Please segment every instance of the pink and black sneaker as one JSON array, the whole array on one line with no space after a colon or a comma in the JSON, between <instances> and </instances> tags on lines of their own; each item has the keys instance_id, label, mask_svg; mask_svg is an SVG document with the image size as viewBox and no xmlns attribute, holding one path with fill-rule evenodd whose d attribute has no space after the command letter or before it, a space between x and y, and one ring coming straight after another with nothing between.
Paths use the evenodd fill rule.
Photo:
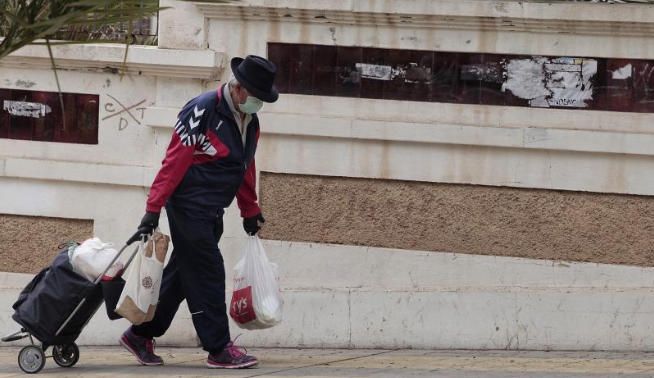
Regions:
<instances>
[{"instance_id":1,"label":"pink and black sneaker","mask_svg":"<svg viewBox=\"0 0 654 378\"><path fill-rule=\"evenodd\" d=\"M143 365L152 366L163 365L163 359L154 353L155 343L153 339L142 337L137 335L132 332L131 327L128 330L124 332L120 339L120 344L135 356L138 362Z\"/></svg>"},{"instance_id":2,"label":"pink and black sneaker","mask_svg":"<svg viewBox=\"0 0 654 378\"><path fill-rule=\"evenodd\" d=\"M239 369L252 367L258 364L257 358L253 356L247 355L245 348L239 347L234 345L233 342L229 342L225 348L221 352L209 355L207 359L207 367L210 368Z\"/></svg>"}]
</instances>

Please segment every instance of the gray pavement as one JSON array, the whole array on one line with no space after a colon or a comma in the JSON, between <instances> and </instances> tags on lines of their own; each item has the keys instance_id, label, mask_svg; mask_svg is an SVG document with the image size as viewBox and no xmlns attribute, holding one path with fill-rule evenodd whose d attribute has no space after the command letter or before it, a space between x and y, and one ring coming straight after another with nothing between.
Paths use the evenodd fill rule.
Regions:
<instances>
[{"instance_id":1,"label":"gray pavement","mask_svg":"<svg viewBox=\"0 0 654 378\"><path fill-rule=\"evenodd\" d=\"M416 350L337 350L315 349L249 349L250 353L260 358L260 365L257 369L237 370L210 370L204 367L206 354L198 349L160 347L157 352L166 360L166 365L158 367L145 367L136 364L132 356L119 347L81 347L80 362L74 368L59 368L50 358L39 375L61 377L81 376L86 377L210 377L214 376L227 377L327 378L338 377L446 377L459 378L482 377L571 377L654 377L654 353L563 352L493 351L438 351ZM5 347L0 349L0 377L15 377L24 375L19 369L16 362L19 348Z\"/></svg>"}]
</instances>

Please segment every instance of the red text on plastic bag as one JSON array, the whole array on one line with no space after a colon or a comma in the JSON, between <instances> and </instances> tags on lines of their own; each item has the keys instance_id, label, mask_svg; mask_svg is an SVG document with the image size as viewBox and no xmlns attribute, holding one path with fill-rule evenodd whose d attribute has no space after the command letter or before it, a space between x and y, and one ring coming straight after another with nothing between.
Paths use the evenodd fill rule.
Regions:
<instances>
[{"instance_id":1,"label":"red text on plastic bag","mask_svg":"<svg viewBox=\"0 0 654 378\"><path fill-rule=\"evenodd\" d=\"M254 310L252 298L252 286L247 286L247 287L234 291L233 294L230 307L230 315L237 323L244 324L256 319L256 315Z\"/></svg>"}]
</instances>

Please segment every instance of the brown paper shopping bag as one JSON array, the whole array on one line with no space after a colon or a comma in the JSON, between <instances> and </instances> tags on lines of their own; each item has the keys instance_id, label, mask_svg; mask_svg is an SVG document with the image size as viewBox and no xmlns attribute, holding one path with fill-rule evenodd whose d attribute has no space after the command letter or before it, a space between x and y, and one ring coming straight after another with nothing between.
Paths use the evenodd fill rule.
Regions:
<instances>
[{"instance_id":1,"label":"brown paper shopping bag","mask_svg":"<svg viewBox=\"0 0 654 378\"><path fill-rule=\"evenodd\" d=\"M142 242L130 268L123 291L117 305L116 312L136 325L153 320L159 295L164 264L170 238L156 230L147 242Z\"/></svg>"}]
</instances>

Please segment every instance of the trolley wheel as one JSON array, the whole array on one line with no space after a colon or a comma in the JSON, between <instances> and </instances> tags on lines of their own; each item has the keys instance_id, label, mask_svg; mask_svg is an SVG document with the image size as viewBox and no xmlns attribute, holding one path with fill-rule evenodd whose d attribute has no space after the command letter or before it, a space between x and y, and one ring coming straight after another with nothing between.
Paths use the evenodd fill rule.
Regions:
<instances>
[{"instance_id":1,"label":"trolley wheel","mask_svg":"<svg viewBox=\"0 0 654 378\"><path fill-rule=\"evenodd\" d=\"M38 373L45 365L45 355L43 351L40 347L32 345L28 345L21 349L18 356L18 363L21 370L26 373L31 374Z\"/></svg>"},{"instance_id":2,"label":"trolley wheel","mask_svg":"<svg viewBox=\"0 0 654 378\"><path fill-rule=\"evenodd\" d=\"M69 344L61 345L56 345L53 347L52 354L54 360L56 364L62 367L72 367L78 362L79 358L79 347L74 343Z\"/></svg>"}]
</instances>

